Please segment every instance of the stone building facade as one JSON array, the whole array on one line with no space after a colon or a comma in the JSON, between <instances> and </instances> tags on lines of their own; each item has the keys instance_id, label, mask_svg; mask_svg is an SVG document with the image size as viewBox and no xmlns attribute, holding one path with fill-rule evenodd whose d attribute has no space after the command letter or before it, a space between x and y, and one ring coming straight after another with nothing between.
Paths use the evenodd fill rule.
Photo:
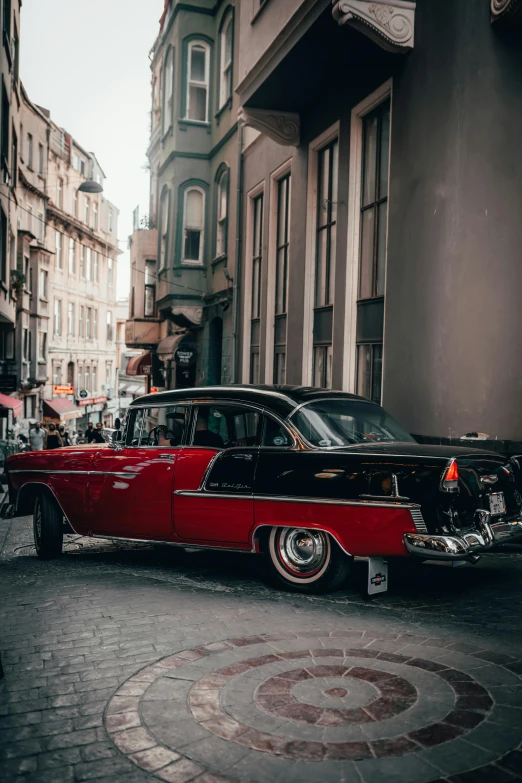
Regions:
<instances>
[{"instance_id":1,"label":"stone building facade","mask_svg":"<svg viewBox=\"0 0 522 783\"><path fill-rule=\"evenodd\" d=\"M479 430L494 438L522 439L520 396L522 381L520 310L522 226L522 162L514 142L522 133L522 3L517 0L374 0L246 0L241 4L238 85L242 121L262 132L243 152L243 204L239 376L243 382L283 382L339 388L382 402L410 432L428 436L459 436Z\"/></svg>"},{"instance_id":2,"label":"stone building facade","mask_svg":"<svg viewBox=\"0 0 522 783\"><path fill-rule=\"evenodd\" d=\"M111 424L117 409L116 293L118 248L117 239L118 210L99 193L86 193L79 190L83 182L90 180L103 186L105 176L94 154L88 152L69 134L50 120L48 177L47 234L46 245L52 255L49 267L49 325L47 355L48 378L44 392L45 399L52 400L54 386L65 385L74 387L74 403L82 414L78 421L79 428L85 427L89 421Z\"/></svg>"},{"instance_id":3,"label":"stone building facade","mask_svg":"<svg viewBox=\"0 0 522 783\"><path fill-rule=\"evenodd\" d=\"M156 386L170 388L213 382L231 382L235 363L234 304L235 270L238 265L237 221L238 163L238 100L233 88L237 80L238 22L238 3L200 0L189 5L167 0L158 37L151 52L152 86L151 138L148 153L151 172L150 215L136 230L132 237L131 310L126 339L129 346L148 349L148 374ZM189 362L182 364L176 351L181 346ZM154 286L155 306L150 298Z\"/></svg>"},{"instance_id":4,"label":"stone building facade","mask_svg":"<svg viewBox=\"0 0 522 783\"><path fill-rule=\"evenodd\" d=\"M19 72L20 20L20 0L4 0L0 5L0 198L0 393L8 395L17 389L15 330L16 310L15 297L11 286L12 272L16 272L18 201L19 114L21 101L21 89ZM8 419L0 417L0 438L5 437Z\"/></svg>"}]
</instances>

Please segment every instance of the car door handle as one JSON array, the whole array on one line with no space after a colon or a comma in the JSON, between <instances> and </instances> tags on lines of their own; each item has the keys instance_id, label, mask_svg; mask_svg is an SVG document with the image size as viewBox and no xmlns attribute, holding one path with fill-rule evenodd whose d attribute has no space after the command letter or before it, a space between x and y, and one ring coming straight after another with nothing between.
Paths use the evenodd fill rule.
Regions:
<instances>
[{"instance_id":1,"label":"car door handle","mask_svg":"<svg viewBox=\"0 0 522 783\"><path fill-rule=\"evenodd\" d=\"M233 458L237 459L241 459L249 461L252 461L253 457L251 454L235 454L234 453Z\"/></svg>"},{"instance_id":2,"label":"car door handle","mask_svg":"<svg viewBox=\"0 0 522 783\"><path fill-rule=\"evenodd\" d=\"M173 461L174 460L174 456L173 454L163 453L164 454L159 454L157 458L160 459L169 461Z\"/></svg>"}]
</instances>

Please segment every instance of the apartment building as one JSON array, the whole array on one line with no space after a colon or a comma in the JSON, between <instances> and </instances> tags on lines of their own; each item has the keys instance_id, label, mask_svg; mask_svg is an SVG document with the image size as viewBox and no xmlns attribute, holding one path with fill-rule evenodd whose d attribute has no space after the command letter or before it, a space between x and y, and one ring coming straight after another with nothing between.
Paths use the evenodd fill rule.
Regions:
<instances>
[{"instance_id":1,"label":"apartment building","mask_svg":"<svg viewBox=\"0 0 522 783\"><path fill-rule=\"evenodd\" d=\"M516 141L522 134L522 2L515 0L257 0L241 2L238 86L242 122L261 133L244 147L242 178L243 201L239 377L244 382L290 383L339 388L382 402L410 432L428 436L459 436L479 430L494 438L521 439L522 331L520 327L522 164Z\"/></svg>"},{"instance_id":2,"label":"apartment building","mask_svg":"<svg viewBox=\"0 0 522 783\"><path fill-rule=\"evenodd\" d=\"M49 270L52 264L52 252L46 245L48 239L46 228L48 193L48 155L49 135L51 124L44 112L32 103L22 84L20 90L21 97L18 160L18 221L16 270L14 271L13 288L16 295L16 312L15 349L19 396L23 402L22 418L26 420L26 430L29 419L40 418L44 387L48 380L48 346L50 310L49 300L50 296Z\"/></svg>"},{"instance_id":3,"label":"apartment building","mask_svg":"<svg viewBox=\"0 0 522 783\"><path fill-rule=\"evenodd\" d=\"M83 429L89 421L111 424L117 411L116 285L118 248L117 239L118 210L99 193L83 192L79 189L87 180L103 186L105 175L93 153L88 152L69 134L50 119L49 113L45 112L50 122L47 188L48 193L46 246L51 254L48 268L41 270L48 283L49 329L47 339L47 382L44 388L45 407L51 419L53 410L65 412L67 397L55 404L55 387L64 385L75 389L69 400L72 415L73 409L79 414L77 426Z\"/></svg>"},{"instance_id":4,"label":"apartment building","mask_svg":"<svg viewBox=\"0 0 522 783\"><path fill-rule=\"evenodd\" d=\"M235 358L233 294L238 257L236 235L238 176L238 99L234 92L238 63L239 3L198 0L189 5L167 0L156 40L151 53L152 89L151 139L148 154L151 172L150 215L135 226L131 248L131 306L126 336L127 346L145 349L142 359L137 358L126 372L147 376L158 388L179 388L207 382L231 382Z\"/></svg>"},{"instance_id":5,"label":"apartment building","mask_svg":"<svg viewBox=\"0 0 522 783\"><path fill-rule=\"evenodd\" d=\"M17 190L18 182L17 173L19 112L21 99L19 69L20 0L1 0L0 5L0 71L1 77L0 94L0 393L8 395L17 389L15 338L14 330L16 317L15 300L11 286L11 272L16 269L18 202ZM7 428L7 408L0 410L0 437L4 438Z\"/></svg>"}]
</instances>

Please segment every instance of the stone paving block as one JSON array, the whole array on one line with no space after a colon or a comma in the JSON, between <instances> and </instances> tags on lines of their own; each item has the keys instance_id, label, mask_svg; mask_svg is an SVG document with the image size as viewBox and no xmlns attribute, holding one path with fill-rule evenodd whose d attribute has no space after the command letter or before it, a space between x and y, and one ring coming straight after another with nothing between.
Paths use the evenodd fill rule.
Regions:
<instances>
[{"instance_id":1,"label":"stone paving block","mask_svg":"<svg viewBox=\"0 0 522 783\"><path fill-rule=\"evenodd\" d=\"M204 771L201 767L187 759L181 759L157 771L156 776L168 783L187 783L195 778Z\"/></svg>"},{"instance_id":2,"label":"stone paving block","mask_svg":"<svg viewBox=\"0 0 522 783\"><path fill-rule=\"evenodd\" d=\"M74 773L75 781L96 780L104 776L112 776L116 778L120 776L124 779L127 772L129 772L131 765L127 759L120 756L115 758L105 759L96 761L79 763L74 765Z\"/></svg>"},{"instance_id":3,"label":"stone paving block","mask_svg":"<svg viewBox=\"0 0 522 783\"><path fill-rule=\"evenodd\" d=\"M155 747L130 755L129 757L144 770L152 772L180 759L180 755L174 752L160 746Z\"/></svg>"},{"instance_id":4,"label":"stone paving block","mask_svg":"<svg viewBox=\"0 0 522 783\"><path fill-rule=\"evenodd\" d=\"M72 747L90 744L96 741L96 733L94 729L88 729L90 730L74 731L68 734L60 736L56 736L50 739L47 744L48 749L50 750L68 747Z\"/></svg>"},{"instance_id":5,"label":"stone paving block","mask_svg":"<svg viewBox=\"0 0 522 783\"><path fill-rule=\"evenodd\" d=\"M79 763L82 759L80 749L76 747L73 747L39 754L37 758L38 760L38 769L43 770L56 768Z\"/></svg>"},{"instance_id":6,"label":"stone paving block","mask_svg":"<svg viewBox=\"0 0 522 783\"><path fill-rule=\"evenodd\" d=\"M24 775L28 773L36 772L37 766L37 756L30 756L25 758L17 758L5 761L0 761L0 780L9 781L13 779L15 775Z\"/></svg>"},{"instance_id":7,"label":"stone paving block","mask_svg":"<svg viewBox=\"0 0 522 783\"><path fill-rule=\"evenodd\" d=\"M418 757L439 769L446 775L453 775L468 770L472 767L485 765L497 758L496 752L473 746L464 739L456 739L454 742L448 743L432 748L422 750L417 753Z\"/></svg>"},{"instance_id":8,"label":"stone paving block","mask_svg":"<svg viewBox=\"0 0 522 783\"><path fill-rule=\"evenodd\" d=\"M183 746L183 754L193 761L222 772L227 770L250 752L250 749L234 743L231 743L214 736L209 737Z\"/></svg>"},{"instance_id":9,"label":"stone paving block","mask_svg":"<svg viewBox=\"0 0 522 783\"><path fill-rule=\"evenodd\" d=\"M87 745L80 748L82 760L87 761L95 761L101 759L113 758L118 756L119 752L112 742L108 741L97 741L92 744Z\"/></svg>"},{"instance_id":10,"label":"stone paving block","mask_svg":"<svg viewBox=\"0 0 522 783\"><path fill-rule=\"evenodd\" d=\"M44 744L42 740L36 739L28 739L30 740L25 740L9 742L2 742L0 749L0 760L5 760L30 756L42 752L44 749Z\"/></svg>"}]
</instances>

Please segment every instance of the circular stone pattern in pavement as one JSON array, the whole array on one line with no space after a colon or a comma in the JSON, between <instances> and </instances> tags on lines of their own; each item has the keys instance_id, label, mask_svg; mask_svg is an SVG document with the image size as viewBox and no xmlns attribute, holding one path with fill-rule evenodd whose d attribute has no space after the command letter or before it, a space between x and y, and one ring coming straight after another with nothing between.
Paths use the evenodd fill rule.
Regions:
<instances>
[{"instance_id":1,"label":"circular stone pattern in pavement","mask_svg":"<svg viewBox=\"0 0 522 783\"><path fill-rule=\"evenodd\" d=\"M177 653L143 669L123 684L111 699L106 710L105 725L115 745L136 764L163 781L191 780L207 782L248 780L261 783L279 774L281 780L298 781L303 767L313 764L317 775L333 782L347 780L347 764L351 763L359 780L377 764L384 780L397 772L397 756L402 757L408 781L431 781L494 762L518 745L522 722L508 727L509 710L518 714L512 694L513 686L520 686L521 663L499 653L459 646L406 634L381 634L353 630L326 632L315 630L254 636L216 642ZM467 739L466 748L475 751L465 754L460 739Z\"/></svg>"}]
</instances>

